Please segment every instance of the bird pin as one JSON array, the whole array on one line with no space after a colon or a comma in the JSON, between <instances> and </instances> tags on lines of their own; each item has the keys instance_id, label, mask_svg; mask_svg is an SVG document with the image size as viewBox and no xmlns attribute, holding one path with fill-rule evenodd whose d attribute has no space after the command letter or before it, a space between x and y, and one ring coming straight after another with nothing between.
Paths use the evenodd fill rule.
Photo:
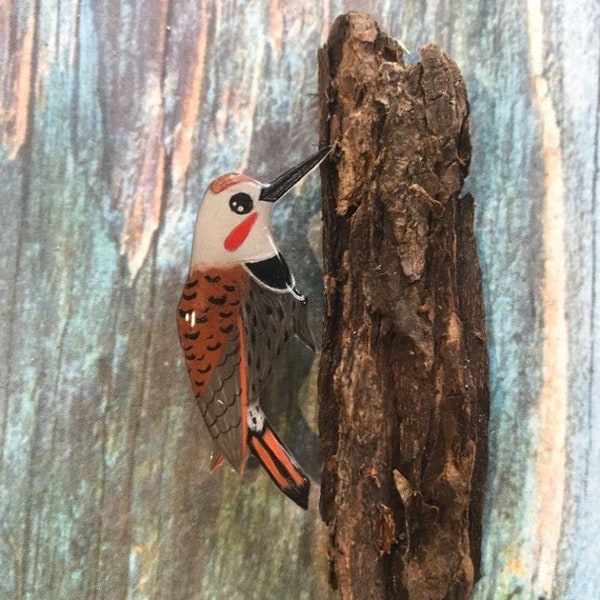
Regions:
<instances>
[{"instance_id":1,"label":"bird pin","mask_svg":"<svg viewBox=\"0 0 600 600\"><path fill-rule=\"evenodd\" d=\"M307 299L297 290L294 279L273 237L270 227L270 218L274 203L328 156L331 148L324 148L265 185L244 174L230 173L220 176L211 183L200 205L195 226L190 271L178 306L177 327L191 385L207 429L215 442L216 452L211 472L225 459L242 475L249 449L257 458L281 491L303 508L307 509L310 482L298 463L270 425L260 406L260 396L275 359L288 339L294 335L314 350L314 341L307 323Z\"/></svg>"}]
</instances>

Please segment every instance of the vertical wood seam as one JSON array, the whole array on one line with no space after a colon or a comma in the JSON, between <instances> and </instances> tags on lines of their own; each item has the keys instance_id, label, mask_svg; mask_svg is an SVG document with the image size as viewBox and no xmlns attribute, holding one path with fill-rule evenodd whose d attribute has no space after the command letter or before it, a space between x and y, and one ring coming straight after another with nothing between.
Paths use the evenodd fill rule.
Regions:
<instances>
[{"instance_id":1,"label":"vertical wood seam","mask_svg":"<svg viewBox=\"0 0 600 600\"><path fill-rule=\"evenodd\" d=\"M555 109L544 72L544 16L540 0L527 0L527 29L529 41L530 62L533 80L533 100L540 120L543 169L542 236L544 247L544 268L541 290L544 329L542 345L542 386L539 402L539 451L535 459L537 489L535 518L537 535L533 568L539 594L552 594L561 528L566 479L566 434L568 383L568 334L565 310L566 284L566 259L564 235L565 221L563 166L560 130Z\"/></svg>"}]
</instances>

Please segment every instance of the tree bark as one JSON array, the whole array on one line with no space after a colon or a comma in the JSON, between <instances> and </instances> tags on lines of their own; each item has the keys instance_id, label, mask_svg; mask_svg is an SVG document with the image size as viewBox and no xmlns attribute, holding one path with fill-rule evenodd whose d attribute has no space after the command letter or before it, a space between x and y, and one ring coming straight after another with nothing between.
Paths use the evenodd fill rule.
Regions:
<instances>
[{"instance_id":1,"label":"tree bark","mask_svg":"<svg viewBox=\"0 0 600 600\"><path fill-rule=\"evenodd\" d=\"M481 281L473 232L473 197L459 195L471 156L467 97L462 77L455 63L435 46L423 47L419 64L404 65L401 46L381 32L373 19L357 12L338 17L320 54L321 143L338 145L333 167L323 169L324 266L325 296L324 338L319 379L320 412L319 423L324 459L320 509L329 530L331 580L343 599L467 599L479 574L482 500L487 460L488 370Z\"/></svg>"}]
</instances>

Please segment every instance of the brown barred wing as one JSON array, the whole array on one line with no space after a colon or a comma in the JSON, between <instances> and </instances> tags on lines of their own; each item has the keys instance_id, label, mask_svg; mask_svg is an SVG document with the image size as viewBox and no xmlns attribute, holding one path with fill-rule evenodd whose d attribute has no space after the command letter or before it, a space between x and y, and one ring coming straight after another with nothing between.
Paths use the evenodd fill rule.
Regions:
<instances>
[{"instance_id":1,"label":"brown barred wing","mask_svg":"<svg viewBox=\"0 0 600 600\"><path fill-rule=\"evenodd\" d=\"M247 433L245 392L242 380L243 367L241 367L241 343L237 326L224 347L219 361L209 382L207 390L197 399L197 403L207 427L218 449L238 472L243 472L245 460L247 455L246 438Z\"/></svg>"},{"instance_id":2,"label":"brown barred wing","mask_svg":"<svg viewBox=\"0 0 600 600\"><path fill-rule=\"evenodd\" d=\"M274 362L288 339L294 335L314 350L314 340L307 323L307 300L298 300L289 293L278 293L265 288L251 278L249 290L243 301L241 309L245 340L245 350L248 373L249 399L250 404L257 401L271 371Z\"/></svg>"},{"instance_id":3,"label":"brown barred wing","mask_svg":"<svg viewBox=\"0 0 600 600\"><path fill-rule=\"evenodd\" d=\"M206 271L195 271L191 273L182 295L178 309L178 331L192 388L205 423L218 448L234 468L241 472L247 455L246 442L246 399L244 374L241 358L244 354L241 349L243 341L240 336L241 302L248 285L248 277L241 267Z\"/></svg>"}]
</instances>

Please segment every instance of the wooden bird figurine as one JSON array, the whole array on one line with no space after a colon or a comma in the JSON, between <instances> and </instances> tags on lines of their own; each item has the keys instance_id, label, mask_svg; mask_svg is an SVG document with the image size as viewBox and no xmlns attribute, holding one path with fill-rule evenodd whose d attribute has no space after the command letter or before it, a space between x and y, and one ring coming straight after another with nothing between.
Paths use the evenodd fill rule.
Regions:
<instances>
[{"instance_id":1,"label":"wooden bird figurine","mask_svg":"<svg viewBox=\"0 0 600 600\"><path fill-rule=\"evenodd\" d=\"M177 326L191 385L206 426L217 448L212 471L225 459L242 475L249 449L254 454L282 492L303 508L307 509L310 484L309 479L269 423L260 406L260 397L275 359L288 339L294 335L314 350L314 341L307 324L307 300L296 288L295 281L275 241L270 228L270 217L275 202L328 156L331 148L324 148L266 185L242 174L230 173L220 176L211 183L201 203L196 221L190 269L178 307Z\"/></svg>"}]
</instances>

